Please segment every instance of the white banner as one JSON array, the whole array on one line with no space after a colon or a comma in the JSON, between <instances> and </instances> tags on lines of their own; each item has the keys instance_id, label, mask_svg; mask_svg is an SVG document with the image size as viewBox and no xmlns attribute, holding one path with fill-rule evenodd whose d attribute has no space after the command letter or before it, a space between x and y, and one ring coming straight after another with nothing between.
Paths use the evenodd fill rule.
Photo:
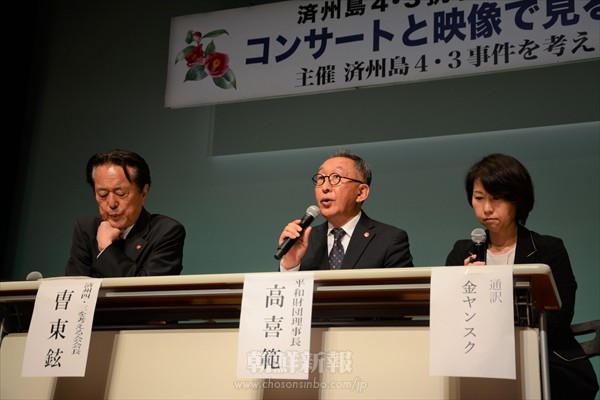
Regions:
<instances>
[{"instance_id":1,"label":"white banner","mask_svg":"<svg viewBox=\"0 0 600 400\"><path fill-rule=\"evenodd\" d=\"M600 57L600 3L596 0L504 0L500 1L456 0L332 0L328 1L290 1L172 18L171 26L165 106L171 108L202 105L330 91L532 67L596 58Z\"/></svg>"}]
</instances>

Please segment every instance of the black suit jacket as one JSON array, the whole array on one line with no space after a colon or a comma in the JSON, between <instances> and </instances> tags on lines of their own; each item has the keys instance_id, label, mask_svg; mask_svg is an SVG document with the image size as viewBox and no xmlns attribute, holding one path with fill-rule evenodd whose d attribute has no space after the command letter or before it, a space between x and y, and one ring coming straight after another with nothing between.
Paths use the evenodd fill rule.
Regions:
<instances>
[{"instance_id":1,"label":"black suit jacket","mask_svg":"<svg viewBox=\"0 0 600 400\"><path fill-rule=\"evenodd\" d=\"M70 255L64 274L69 275L100 277L120 277L166 275L179 275L182 270L183 249L186 232L182 224L167 216L156 214L151 214L144 208L126 239L116 240L100 254L98 248L96 237L98 227L101 222L101 217L84 217L77 220L74 226Z\"/></svg>"},{"instance_id":2,"label":"black suit jacket","mask_svg":"<svg viewBox=\"0 0 600 400\"><path fill-rule=\"evenodd\" d=\"M547 312L547 321L551 390L552 399L572 398L583 399L594 399L595 394L598 390L598 383L592 366L571 330L571 325L574 314L577 285L568 254L563 242L560 238L538 234L520 225L518 229L514 264L546 264L550 266L561 299L562 305L560 310ZM452 250L447 257L446 266L463 266L465 258L475 251L473 240L466 239L456 241Z\"/></svg>"},{"instance_id":3,"label":"black suit jacket","mask_svg":"<svg viewBox=\"0 0 600 400\"><path fill-rule=\"evenodd\" d=\"M410 252L408 236L404 230L371 219L363 212L358 222L345 252L341 268L346 269L401 267L413 267L413 260ZM329 269L327 241L327 233L328 224L324 223L313 227L310 235L307 251L301 262L300 270L322 270Z\"/></svg>"}]
</instances>

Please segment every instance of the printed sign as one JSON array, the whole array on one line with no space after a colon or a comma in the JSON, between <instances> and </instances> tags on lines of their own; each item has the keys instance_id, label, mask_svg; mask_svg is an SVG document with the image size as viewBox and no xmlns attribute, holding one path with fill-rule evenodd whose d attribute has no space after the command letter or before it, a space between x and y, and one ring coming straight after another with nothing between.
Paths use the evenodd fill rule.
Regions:
<instances>
[{"instance_id":1,"label":"printed sign","mask_svg":"<svg viewBox=\"0 0 600 400\"><path fill-rule=\"evenodd\" d=\"M238 378L307 379L310 369L310 347L314 277L313 272L293 272L283 273L274 273L245 274L240 322L238 348Z\"/></svg>"},{"instance_id":2,"label":"printed sign","mask_svg":"<svg viewBox=\"0 0 600 400\"><path fill-rule=\"evenodd\" d=\"M286 1L270 4L172 18L169 49L165 107L173 108L286 96L494 72L512 69L537 67L600 57L600 3L595 0L522 0L485 1L475 0L330 0L326 1Z\"/></svg>"},{"instance_id":3,"label":"printed sign","mask_svg":"<svg viewBox=\"0 0 600 400\"><path fill-rule=\"evenodd\" d=\"M68 376L81 377L85 375L94 314L98 294L102 279L88 278L41 279L36 298L27 338L22 373L22 377L64 377Z\"/></svg>"}]
</instances>

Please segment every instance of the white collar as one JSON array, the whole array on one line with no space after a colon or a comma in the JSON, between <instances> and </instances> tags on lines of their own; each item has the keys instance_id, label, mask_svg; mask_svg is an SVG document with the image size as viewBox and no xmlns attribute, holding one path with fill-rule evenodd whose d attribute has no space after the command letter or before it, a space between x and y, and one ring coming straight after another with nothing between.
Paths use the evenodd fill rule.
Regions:
<instances>
[{"instance_id":1,"label":"white collar","mask_svg":"<svg viewBox=\"0 0 600 400\"><path fill-rule=\"evenodd\" d=\"M347 237L351 237L362 214L362 211L359 211L359 213L344 225L339 228L343 229ZM331 230L335 227L330 223L328 223L328 234L331 234Z\"/></svg>"},{"instance_id":2,"label":"white collar","mask_svg":"<svg viewBox=\"0 0 600 400\"><path fill-rule=\"evenodd\" d=\"M125 239L128 235L135 224L134 224L130 226L123 231L120 236L123 239Z\"/></svg>"}]
</instances>

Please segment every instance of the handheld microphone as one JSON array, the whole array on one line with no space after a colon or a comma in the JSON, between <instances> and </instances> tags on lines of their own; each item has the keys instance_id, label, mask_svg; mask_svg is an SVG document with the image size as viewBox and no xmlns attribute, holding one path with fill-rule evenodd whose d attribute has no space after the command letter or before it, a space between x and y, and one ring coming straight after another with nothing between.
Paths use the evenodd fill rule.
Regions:
<instances>
[{"instance_id":1,"label":"handheld microphone","mask_svg":"<svg viewBox=\"0 0 600 400\"><path fill-rule=\"evenodd\" d=\"M471 238L475 245L475 249L476 261L480 261L485 262L486 260L486 248L485 244L486 240L486 234L484 230L480 228L475 228L471 233Z\"/></svg>"},{"instance_id":2,"label":"handheld microphone","mask_svg":"<svg viewBox=\"0 0 600 400\"><path fill-rule=\"evenodd\" d=\"M43 278L43 276L40 272L36 271L31 271L26 277L26 281L35 281Z\"/></svg>"},{"instance_id":3,"label":"handheld microphone","mask_svg":"<svg viewBox=\"0 0 600 400\"><path fill-rule=\"evenodd\" d=\"M300 225L302 227L303 231L320 215L320 211L318 207L314 205L312 205L307 208L305 215L301 218ZM287 237L282 244L278 247L276 252L274 256L276 260L279 260L287 253L297 240L299 238L292 239Z\"/></svg>"}]
</instances>

